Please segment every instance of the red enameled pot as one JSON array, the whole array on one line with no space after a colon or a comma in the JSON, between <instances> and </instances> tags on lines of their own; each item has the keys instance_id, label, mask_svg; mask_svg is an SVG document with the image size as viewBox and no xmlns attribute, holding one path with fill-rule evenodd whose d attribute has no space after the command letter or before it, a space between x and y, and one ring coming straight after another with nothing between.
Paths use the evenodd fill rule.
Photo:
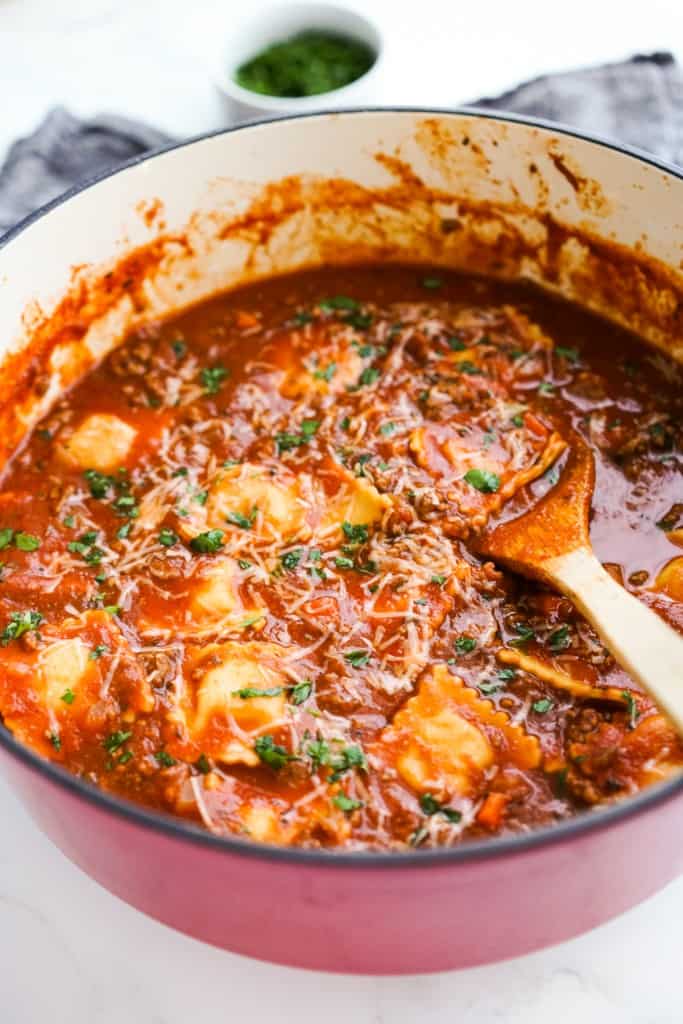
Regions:
<instances>
[{"instance_id":1,"label":"red enameled pot","mask_svg":"<svg viewBox=\"0 0 683 1024\"><path fill-rule=\"evenodd\" d=\"M4 237L0 251L0 341L5 358L0 387L2 437L8 446L88 364L106 353L128 329L244 281L330 260L373 259L427 262L535 279L569 298L635 326L652 343L683 359L683 339L673 299L681 283L683 186L682 173L637 153L545 124L473 111L361 110L275 120L207 136L142 158L54 202ZM594 927L649 896L683 870L683 778L679 775L625 801L536 832L439 850L395 854L337 853L275 848L212 835L191 824L114 799L31 753L0 726L0 762L35 821L66 855L109 890L154 918L197 938L252 957L308 968L361 973L417 973L474 965L527 953ZM39 395L12 393L12 366L38 337L52 385ZM136 302L119 286L122 270L137 277Z\"/></svg>"}]
</instances>

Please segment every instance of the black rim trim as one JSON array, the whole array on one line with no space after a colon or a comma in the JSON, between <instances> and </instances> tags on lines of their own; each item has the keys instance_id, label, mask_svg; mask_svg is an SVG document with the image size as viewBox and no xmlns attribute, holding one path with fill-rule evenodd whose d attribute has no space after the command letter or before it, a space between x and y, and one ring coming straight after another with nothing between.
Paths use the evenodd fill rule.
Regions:
<instances>
[{"instance_id":1,"label":"black rim trim","mask_svg":"<svg viewBox=\"0 0 683 1024\"><path fill-rule=\"evenodd\" d=\"M104 811L112 812L129 823L150 829L167 837L250 858L308 866L376 868L434 867L519 854L563 842L621 822L683 794L683 775L656 785L620 803L575 816L559 823L530 832L466 843L456 847L410 852L340 852L262 845L230 837L219 837L189 822L110 795L70 773L60 766L44 759L22 744L0 722L0 744L13 757L54 784ZM474 107L432 108L405 106L348 108L327 112L309 112L264 118L205 133L147 151L68 190L26 217L0 238L0 250L48 213L78 194L119 173L169 152L220 136L267 125L318 117L326 120L339 114L350 115L400 113L433 116L463 115L524 125L586 141L649 165L683 181L683 169L635 148L561 124L505 112Z\"/></svg>"}]
</instances>

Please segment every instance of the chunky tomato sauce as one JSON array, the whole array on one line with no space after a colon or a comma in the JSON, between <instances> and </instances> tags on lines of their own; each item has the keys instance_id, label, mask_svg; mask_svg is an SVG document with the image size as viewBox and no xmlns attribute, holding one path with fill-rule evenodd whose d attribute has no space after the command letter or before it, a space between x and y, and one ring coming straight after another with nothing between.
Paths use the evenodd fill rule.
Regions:
<instances>
[{"instance_id":1,"label":"chunky tomato sauce","mask_svg":"<svg viewBox=\"0 0 683 1024\"><path fill-rule=\"evenodd\" d=\"M422 268L360 267L302 273L231 293L132 336L51 411L7 470L0 495L0 710L5 726L29 747L109 792L196 822L211 831L280 844L350 849L448 846L475 836L527 830L631 794L681 768L683 748L665 718L617 664L569 602L476 556L476 538L497 517L518 513L551 487L561 471L573 430L593 449L598 467L591 535L597 553L617 579L681 630L683 626L683 491L681 484L682 372L628 333L534 290Z\"/></svg>"}]
</instances>

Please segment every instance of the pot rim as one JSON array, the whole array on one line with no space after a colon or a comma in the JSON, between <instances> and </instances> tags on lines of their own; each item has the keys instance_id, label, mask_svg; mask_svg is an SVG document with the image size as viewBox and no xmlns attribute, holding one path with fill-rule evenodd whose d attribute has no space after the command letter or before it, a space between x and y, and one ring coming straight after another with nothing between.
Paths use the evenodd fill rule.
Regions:
<instances>
[{"instance_id":1,"label":"pot rim","mask_svg":"<svg viewBox=\"0 0 683 1024\"><path fill-rule=\"evenodd\" d=\"M615 804L578 814L559 823L528 832L463 843L459 846L419 851L343 852L313 850L256 843L230 836L217 836L184 819L149 809L108 793L72 774L58 764L45 760L22 743L0 722L0 748L48 781L106 812L111 812L128 823L144 827L172 839L178 839L234 855L301 866L313 865L331 868L379 868L436 867L519 854L564 842L627 821L632 817L683 795L683 773ZM503 111L466 106L452 108L392 105L343 108L331 111L311 111L266 117L203 133L149 150L77 184L25 217L0 238L0 251L34 223L81 192L116 174L168 152L219 136L272 124L312 118L374 114L462 115L523 125L583 140L659 169L683 182L683 169L637 148L557 122Z\"/></svg>"}]
</instances>

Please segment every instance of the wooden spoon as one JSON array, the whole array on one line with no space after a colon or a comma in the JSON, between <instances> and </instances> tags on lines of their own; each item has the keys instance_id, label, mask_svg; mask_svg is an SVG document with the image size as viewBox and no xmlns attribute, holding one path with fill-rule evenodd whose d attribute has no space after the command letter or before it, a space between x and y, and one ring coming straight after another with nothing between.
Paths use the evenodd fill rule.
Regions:
<instances>
[{"instance_id":1,"label":"wooden spoon","mask_svg":"<svg viewBox=\"0 0 683 1024\"><path fill-rule=\"evenodd\" d=\"M587 446L577 439L558 483L528 512L485 533L477 542L477 550L516 572L549 584L569 598L597 631L602 641L617 661L657 701L683 736L683 638L656 614L618 584L603 567L592 551L589 532L589 515L595 479L594 458Z\"/></svg>"}]
</instances>

